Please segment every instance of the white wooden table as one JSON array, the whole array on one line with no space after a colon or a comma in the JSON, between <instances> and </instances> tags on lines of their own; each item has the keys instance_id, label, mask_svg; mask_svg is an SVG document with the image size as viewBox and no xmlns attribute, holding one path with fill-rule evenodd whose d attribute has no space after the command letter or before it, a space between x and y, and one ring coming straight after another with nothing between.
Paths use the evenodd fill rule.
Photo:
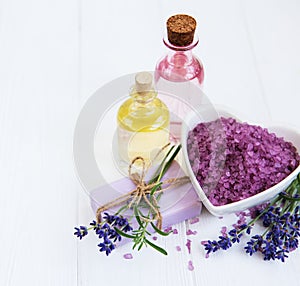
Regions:
<instances>
[{"instance_id":1,"label":"white wooden table","mask_svg":"<svg viewBox=\"0 0 300 286\"><path fill-rule=\"evenodd\" d=\"M165 52L162 41L164 23L169 16L176 13L189 13L198 20L199 47L195 51L204 63L206 73L204 91L214 104L224 104L238 110L256 122L272 121L292 125L299 129L300 83L300 2L296 0L251 0L176 1L156 0L151 1L47 0L1 0L0 5L0 132L0 285L6 286L25 285L53 285L57 286L78 285L262 285L300 285L300 251L292 252L286 263L262 261L258 256L250 257L242 251L242 244L226 252L217 253L206 260L200 241L218 236L221 226L233 224L237 219L232 215L219 219L203 211L199 223L190 225L187 221L175 226L180 234L158 240L169 252L169 256L165 257L148 249L133 253L129 244L117 250L108 258L98 252L96 238L91 235L79 243L73 235L73 229L75 225L88 223L93 217L88 198L76 177L72 157L73 132L78 114L85 102L97 88L116 77L143 70L153 70L156 62ZM187 237L185 233L188 228L198 231L198 235L189 237L192 241L192 251L189 255L185 246ZM133 260L124 260L123 253L132 252ZM189 259L193 261L195 271L189 271L187 267ZM175 250L176 245L183 247L180 253Z\"/></svg>"}]
</instances>

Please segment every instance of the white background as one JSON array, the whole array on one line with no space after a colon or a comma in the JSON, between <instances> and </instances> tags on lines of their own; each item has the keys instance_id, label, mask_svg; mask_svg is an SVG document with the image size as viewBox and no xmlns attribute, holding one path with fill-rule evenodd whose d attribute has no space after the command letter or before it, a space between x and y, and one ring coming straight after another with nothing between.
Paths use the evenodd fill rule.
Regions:
<instances>
[{"instance_id":1,"label":"white background","mask_svg":"<svg viewBox=\"0 0 300 286\"><path fill-rule=\"evenodd\" d=\"M252 120L258 122L272 121L300 127L299 115L300 69L300 2L296 0L226 0L171 0L134 1L70 0L0 0L0 190L0 286L39 285L67 286L72 285L221 285L300 285L300 251L293 252L285 264L278 262L265 262L258 256L250 257L242 251L242 244L226 252L217 253L206 260L200 240L217 237L221 226L230 225L237 220L234 215L219 219L203 211L198 224L189 225L188 221L176 226L180 233L158 241L169 250L169 257L163 257L148 248L139 253L133 252L133 260L124 260L123 253L131 252L129 244L121 248L108 258L98 252L96 237L91 235L79 243L73 235L73 227L78 224L87 224L93 216L88 199L75 175L72 156L72 139L77 116L85 102L96 89L117 77L142 70L153 70L156 62L165 52L162 40L166 18L175 13L189 13L197 19L200 42L195 52L203 62L205 69L204 91L214 104L223 104L239 111ZM188 254L185 244L187 238L192 239L192 254ZM187 237L184 232L189 228L199 231L196 236ZM195 270L190 272L187 268L189 259L193 261ZM176 245L181 245L182 252L175 251Z\"/></svg>"}]
</instances>

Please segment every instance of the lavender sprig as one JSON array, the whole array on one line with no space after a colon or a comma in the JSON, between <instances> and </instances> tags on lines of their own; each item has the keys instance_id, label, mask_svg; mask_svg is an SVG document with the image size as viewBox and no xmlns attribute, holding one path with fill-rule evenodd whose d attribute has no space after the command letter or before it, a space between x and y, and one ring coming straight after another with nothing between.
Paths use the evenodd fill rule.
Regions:
<instances>
[{"instance_id":1,"label":"lavender sprig","mask_svg":"<svg viewBox=\"0 0 300 286\"><path fill-rule=\"evenodd\" d=\"M109 215L108 213L104 213L103 221L100 224L93 220L90 224L90 228L84 227L86 226L75 227L75 231L74 235L81 239L87 235L90 230L94 230L96 234L101 241L98 245L100 252L105 252L107 256L115 249L115 241L121 241L121 236L118 232L117 229L121 230L125 233L129 232L133 229L126 218L116 215Z\"/></svg>"},{"instance_id":2,"label":"lavender sprig","mask_svg":"<svg viewBox=\"0 0 300 286\"><path fill-rule=\"evenodd\" d=\"M288 187L285 191L281 193L263 209L249 222L240 226L237 226L233 229L219 237L219 240L210 240L201 242L205 248L207 258L211 252L212 253L222 249L222 250L226 250L231 247L234 243L239 243L241 238L245 234L250 235L254 224L260 220L265 228L266 228L263 234L257 234L252 236L244 248L246 252L251 256L255 253L260 252L262 255L264 260L279 260L284 262L290 252L298 248L300 236L300 172L296 178Z\"/></svg>"}]
</instances>

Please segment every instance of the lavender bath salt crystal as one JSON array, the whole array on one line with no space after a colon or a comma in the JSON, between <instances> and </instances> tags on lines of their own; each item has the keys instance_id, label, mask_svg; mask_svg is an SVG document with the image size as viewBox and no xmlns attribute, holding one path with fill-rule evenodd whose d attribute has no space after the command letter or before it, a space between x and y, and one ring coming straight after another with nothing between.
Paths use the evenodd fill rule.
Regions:
<instances>
[{"instance_id":1,"label":"lavender bath salt crystal","mask_svg":"<svg viewBox=\"0 0 300 286\"><path fill-rule=\"evenodd\" d=\"M216 206L224 205L244 199L254 195L267 189L278 183L286 177L299 165L300 157L295 147L290 143L270 132L265 128L258 126L238 122L232 118L222 118L218 120L204 123L200 123L192 130L188 133L187 145L188 155L192 169L198 181L211 203Z\"/></svg>"}]
</instances>

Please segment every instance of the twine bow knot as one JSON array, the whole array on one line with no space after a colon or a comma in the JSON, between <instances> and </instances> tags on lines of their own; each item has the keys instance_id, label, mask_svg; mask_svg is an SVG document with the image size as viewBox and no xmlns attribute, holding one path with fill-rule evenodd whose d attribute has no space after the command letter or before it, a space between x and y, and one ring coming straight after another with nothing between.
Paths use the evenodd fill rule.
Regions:
<instances>
[{"instance_id":1,"label":"twine bow knot","mask_svg":"<svg viewBox=\"0 0 300 286\"><path fill-rule=\"evenodd\" d=\"M131 191L123 195L108 203L101 206L97 209L96 216L97 222L100 223L101 221L101 213L111 208L124 203L128 203L127 208L129 209L136 205L137 205L141 202L142 198L146 205L152 213L152 218L148 218L144 216L140 216L140 219L147 222L151 222L156 221L157 228L162 229L162 216L158 204L157 197L153 195L154 193L157 195L162 193L168 189L172 186L184 184L189 182L189 178L185 176L177 178L172 178L159 182L145 183L145 176L147 172L150 165L146 168L146 164L144 158L139 156L133 159L128 169L129 177L134 184L135 184L135 188ZM142 170L140 174L136 172L133 173L132 170L137 161L141 161L142 165Z\"/></svg>"}]
</instances>

